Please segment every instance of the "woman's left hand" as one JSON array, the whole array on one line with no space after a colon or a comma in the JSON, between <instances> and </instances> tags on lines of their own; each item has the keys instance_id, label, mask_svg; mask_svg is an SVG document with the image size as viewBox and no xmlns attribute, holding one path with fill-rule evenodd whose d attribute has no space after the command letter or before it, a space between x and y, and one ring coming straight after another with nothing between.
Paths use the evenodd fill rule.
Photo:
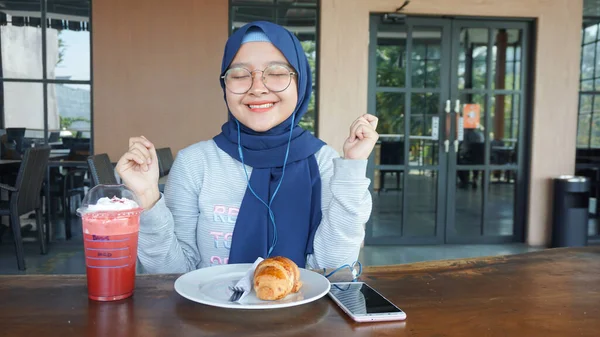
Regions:
<instances>
[{"instance_id":1,"label":"woman's left hand","mask_svg":"<svg viewBox=\"0 0 600 337\"><path fill-rule=\"evenodd\" d=\"M353 122L350 128L350 135L346 140L343 147L344 155L344 159L350 159L363 160L368 158L374 147L380 135L376 131L378 120L378 118L370 114L364 114Z\"/></svg>"}]
</instances>

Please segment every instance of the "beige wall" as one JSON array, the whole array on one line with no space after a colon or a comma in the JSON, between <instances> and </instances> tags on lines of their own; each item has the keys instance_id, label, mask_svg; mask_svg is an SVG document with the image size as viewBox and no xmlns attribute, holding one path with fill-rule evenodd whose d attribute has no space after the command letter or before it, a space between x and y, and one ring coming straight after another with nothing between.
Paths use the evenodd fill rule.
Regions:
<instances>
[{"instance_id":1,"label":"beige wall","mask_svg":"<svg viewBox=\"0 0 600 337\"><path fill-rule=\"evenodd\" d=\"M93 2L94 124L96 153L107 152L114 161L126 150L128 136L143 134L159 146L169 146L176 151L192 143L209 138L217 133L226 116L221 90L217 81L223 45L227 37L228 2L224 0L172 0L167 7L164 1L150 0L104 0ZM405 8L407 14L525 17L537 19L537 53L535 60L531 178L527 242L533 245L546 245L549 241L551 194L550 177L574 171L577 112L577 89L579 70L582 0L414 0ZM369 16L370 12L392 12L403 1L391 0L321 0L321 18L319 136L340 151L347 134L347 128L355 118L367 110Z\"/></svg>"},{"instance_id":2,"label":"beige wall","mask_svg":"<svg viewBox=\"0 0 600 337\"><path fill-rule=\"evenodd\" d=\"M94 137L96 154L106 152L114 162L127 150L129 136L143 135L153 141L157 147L169 146L175 151L195 142L210 138L220 131L220 125L226 120L226 112L218 79L223 47L228 35L228 2L223 0L174 0L169 2L154 0L104 0L93 2Z\"/></svg>"},{"instance_id":3,"label":"beige wall","mask_svg":"<svg viewBox=\"0 0 600 337\"><path fill-rule=\"evenodd\" d=\"M407 14L484 16L505 17L525 17L537 19L537 43L536 47L533 107L533 129L529 213L527 229L527 242L532 245L545 245L549 244L551 204L551 177L574 172L580 50L580 34L582 15L582 0L415 0L404 9ZM392 12L403 2L395 0L322 0L321 17L319 132L321 137L339 151L348 132L339 125L349 125L359 115L366 112L367 104L368 49L369 37L369 13L374 12Z\"/></svg>"}]
</instances>

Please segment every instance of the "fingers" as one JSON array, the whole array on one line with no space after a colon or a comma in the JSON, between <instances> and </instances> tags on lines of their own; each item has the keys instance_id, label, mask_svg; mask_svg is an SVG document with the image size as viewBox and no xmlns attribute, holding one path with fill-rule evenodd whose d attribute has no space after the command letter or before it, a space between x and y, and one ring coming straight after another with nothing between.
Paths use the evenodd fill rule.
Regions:
<instances>
[{"instance_id":1,"label":"fingers","mask_svg":"<svg viewBox=\"0 0 600 337\"><path fill-rule=\"evenodd\" d=\"M118 166L122 168L120 171L126 171L132 169L135 171L139 171L144 165L148 166L145 163L145 158L139 154L129 151L123 155Z\"/></svg>"},{"instance_id":2,"label":"fingers","mask_svg":"<svg viewBox=\"0 0 600 337\"><path fill-rule=\"evenodd\" d=\"M137 142L142 143L148 148L153 146L153 145L148 139L143 136L139 136L141 137L131 137L129 140L129 146L130 148L133 144Z\"/></svg>"},{"instance_id":3,"label":"fingers","mask_svg":"<svg viewBox=\"0 0 600 337\"><path fill-rule=\"evenodd\" d=\"M150 165L152 161L152 157L151 152L147 147L140 143L134 143L131 147L130 145L129 151L135 152L141 154L145 159L145 163Z\"/></svg>"},{"instance_id":4,"label":"fingers","mask_svg":"<svg viewBox=\"0 0 600 337\"><path fill-rule=\"evenodd\" d=\"M376 116L369 114L364 114L353 122L350 127L350 132L349 141L353 141L357 138L362 139L357 132L362 124L363 125L368 126L375 134L376 132L375 130L378 124L378 119ZM372 132L367 132L370 134Z\"/></svg>"},{"instance_id":5,"label":"fingers","mask_svg":"<svg viewBox=\"0 0 600 337\"><path fill-rule=\"evenodd\" d=\"M116 168L117 172L120 174L125 171L132 169L135 166L137 166L137 164L133 159L129 159L127 155L129 154L127 153L121 157L117 163Z\"/></svg>"},{"instance_id":6,"label":"fingers","mask_svg":"<svg viewBox=\"0 0 600 337\"><path fill-rule=\"evenodd\" d=\"M157 160L154 145L147 139L143 136L139 137L133 137L129 139L129 151L121 158L124 162L120 165L125 169L132 169L136 171L142 171L146 172L150 169L150 165Z\"/></svg>"},{"instance_id":7,"label":"fingers","mask_svg":"<svg viewBox=\"0 0 600 337\"><path fill-rule=\"evenodd\" d=\"M154 145L147 139L143 136L139 136L141 137L131 137L129 140L129 148L131 148L134 144L139 143L140 143L148 149L153 149L154 147Z\"/></svg>"},{"instance_id":8,"label":"fingers","mask_svg":"<svg viewBox=\"0 0 600 337\"><path fill-rule=\"evenodd\" d=\"M357 119L351 124L349 132L350 132L349 136L349 140L352 141L354 141L356 137L356 131L358 127L358 125L362 122L366 122L361 117Z\"/></svg>"},{"instance_id":9,"label":"fingers","mask_svg":"<svg viewBox=\"0 0 600 337\"><path fill-rule=\"evenodd\" d=\"M139 136L141 137L133 137L129 139L129 146L130 150L133 146L140 144L138 145L141 145L140 150L145 153L146 152L142 149L144 148L148 150L148 155L152 160L156 159L156 153L154 144L148 140L148 139L143 136Z\"/></svg>"},{"instance_id":10,"label":"fingers","mask_svg":"<svg viewBox=\"0 0 600 337\"><path fill-rule=\"evenodd\" d=\"M360 117L356 120L355 120L351 126L350 131L350 141L354 141L357 138L362 139L358 132L359 128L364 127L368 128L372 128L371 124L363 117Z\"/></svg>"},{"instance_id":11,"label":"fingers","mask_svg":"<svg viewBox=\"0 0 600 337\"><path fill-rule=\"evenodd\" d=\"M369 138L373 138L378 139L379 136L376 131L372 128L371 124L361 124L363 123L359 124L355 133L356 139L357 137L360 141L361 140Z\"/></svg>"},{"instance_id":12,"label":"fingers","mask_svg":"<svg viewBox=\"0 0 600 337\"><path fill-rule=\"evenodd\" d=\"M369 126L368 122L362 119L360 119L355 122L351 131L351 136L352 140L356 139L357 138L362 139L361 134L359 131L363 129L364 127Z\"/></svg>"},{"instance_id":13,"label":"fingers","mask_svg":"<svg viewBox=\"0 0 600 337\"><path fill-rule=\"evenodd\" d=\"M137 148L133 148L128 152L132 154L137 158L136 163L138 163L141 169L145 172L149 171L149 167L148 162L150 161L149 157L148 157L138 149Z\"/></svg>"},{"instance_id":14,"label":"fingers","mask_svg":"<svg viewBox=\"0 0 600 337\"><path fill-rule=\"evenodd\" d=\"M157 156L156 149L153 143L149 141L146 137L142 136L141 137L148 143L144 143L151 155L151 159L152 161L148 164L150 164L153 162L158 162L158 158Z\"/></svg>"},{"instance_id":15,"label":"fingers","mask_svg":"<svg viewBox=\"0 0 600 337\"><path fill-rule=\"evenodd\" d=\"M369 114L364 114L362 117L374 128L372 129L376 129L376 128L378 124L378 119L376 116Z\"/></svg>"}]
</instances>

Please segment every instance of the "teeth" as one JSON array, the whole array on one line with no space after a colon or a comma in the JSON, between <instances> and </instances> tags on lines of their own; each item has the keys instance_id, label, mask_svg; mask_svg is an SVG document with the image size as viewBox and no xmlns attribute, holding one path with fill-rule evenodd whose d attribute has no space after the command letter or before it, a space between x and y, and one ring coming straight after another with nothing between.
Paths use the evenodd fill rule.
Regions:
<instances>
[{"instance_id":1,"label":"teeth","mask_svg":"<svg viewBox=\"0 0 600 337\"><path fill-rule=\"evenodd\" d=\"M271 103L266 103L268 104L254 105L250 105L248 106L252 109L269 108L273 106L275 104Z\"/></svg>"}]
</instances>

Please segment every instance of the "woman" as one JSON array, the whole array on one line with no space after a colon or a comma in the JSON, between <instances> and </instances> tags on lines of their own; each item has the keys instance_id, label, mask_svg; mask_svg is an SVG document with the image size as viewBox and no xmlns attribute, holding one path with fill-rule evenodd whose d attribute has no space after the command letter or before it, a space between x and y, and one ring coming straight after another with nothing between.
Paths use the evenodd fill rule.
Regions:
<instances>
[{"instance_id":1,"label":"woman","mask_svg":"<svg viewBox=\"0 0 600 337\"><path fill-rule=\"evenodd\" d=\"M140 264L149 273L181 273L217 264L254 262L257 257L286 256L304 268L333 268L356 261L364 235L364 226L370 215L372 203L368 188L370 181L366 177L367 160L378 138L376 131L377 119L367 114L360 117L350 126L350 134L343 147L344 157L300 127L298 123L307 110L311 92L311 71L300 43L294 35L282 27L268 22L253 22L239 29L227 40L222 64L221 83L230 117L222 127L222 132L211 140L199 142L179 152L170 172L164 195L158 192L158 164L154 145L143 136L129 139L129 151L121 157L116 170L126 185L136 193L144 210L140 227L138 256Z\"/></svg>"}]
</instances>

